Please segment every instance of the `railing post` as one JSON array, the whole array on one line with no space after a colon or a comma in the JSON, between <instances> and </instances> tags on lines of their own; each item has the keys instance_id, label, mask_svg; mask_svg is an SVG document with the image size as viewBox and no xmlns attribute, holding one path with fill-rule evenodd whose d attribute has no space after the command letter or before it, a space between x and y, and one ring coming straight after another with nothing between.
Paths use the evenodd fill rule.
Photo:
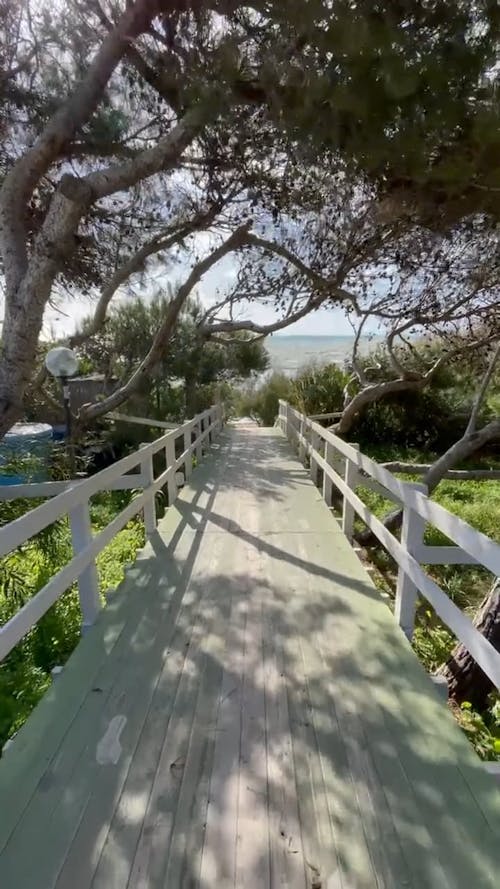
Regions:
<instances>
[{"instance_id":1,"label":"railing post","mask_svg":"<svg viewBox=\"0 0 500 889\"><path fill-rule=\"evenodd\" d=\"M195 450L197 463L198 464L201 462L203 455L201 440L202 428L202 421L199 416L195 418L196 422L195 426L196 432L196 437L197 441Z\"/></svg>"},{"instance_id":2,"label":"railing post","mask_svg":"<svg viewBox=\"0 0 500 889\"><path fill-rule=\"evenodd\" d=\"M395 604L395 617L399 625L407 637L411 641L413 634L418 590L410 578L400 565L398 573ZM414 556L422 546L425 528L425 520L409 506L403 503L403 517L401 535L401 543L408 553ZM426 494L428 493L427 486L417 483L406 483L407 486Z\"/></svg>"},{"instance_id":3,"label":"railing post","mask_svg":"<svg viewBox=\"0 0 500 889\"><path fill-rule=\"evenodd\" d=\"M168 439L165 447L166 463L166 469L172 467L172 471L170 473L167 484L168 490L168 503L169 507L172 506L177 496L177 489L175 465L176 461L175 452L175 436L171 435Z\"/></svg>"},{"instance_id":4,"label":"railing post","mask_svg":"<svg viewBox=\"0 0 500 889\"><path fill-rule=\"evenodd\" d=\"M310 464L310 476L312 480L317 487L318 483L318 471L319 467L314 456L314 452L319 450L321 439L318 433L311 429L311 441Z\"/></svg>"},{"instance_id":5,"label":"railing post","mask_svg":"<svg viewBox=\"0 0 500 889\"><path fill-rule=\"evenodd\" d=\"M323 497L327 506L331 508L333 501L333 483L330 477L324 471L323 476ZM333 468L333 463L335 456L335 448L330 442L326 441L325 446L325 460L327 464Z\"/></svg>"},{"instance_id":6,"label":"railing post","mask_svg":"<svg viewBox=\"0 0 500 889\"><path fill-rule=\"evenodd\" d=\"M342 531L350 542L352 542L354 525L355 511L345 495L343 501L342 524ZM358 483L359 475L356 464L351 459L346 458L345 472L344 477L345 484L353 491ZM350 446L359 451L359 444L350 444Z\"/></svg>"},{"instance_id":7,"label":"railing post","mask_svg":"<svg viewBox=\"0 0 500 889\"><path fill-rule=\"evenodd\" d=\"M156 513L154 493L152 491L150 495L145 501L143 509L145 532L149 538L156 528ZM141 459L141 473L143 477L143 490L146 492L148 488L152 485L154 480L153 461L153 457L150 452ZM142 448L148 445L141 445Z\"/></svg>"},{"instance_id":8,"label":"railing post","mask_svg":"<svg viewBox=\"0 0 500 889\"><path fill-rule=\"evenodd\" d=\"M307 450L304 442L305 438L305 418L303 414L301 414L300 417L299 433L298 452L300 461L304 462Z\"/></svg>"},{"instance_id":9,"label":"railing post","mask_svg":"<svg viewBox=\"0 0 500 889\"><path fill-rule=\"evenodd\" d=\"M287 436L287 411L288 405L284 400L280 399L279 401L279 405L278 424L281 431Z\"/></svg>"},{"instance_id":10,"label":"railing post","mask_svg":"<svg viewBox=\"0 0 500 889\"><path fill-rule=\"evenodd\" d=\"M186 482L191 475L192 471L192 450L191 452L193 423L190 422L184 432L183 448L186 453L186 457L184 463L184 474L185 480Z\"/></svg>"},{"instance_id":11,"label":"railing post","mask_svg":"<svg viewBox=\"0 0 500 889\"><path fill-rule=\"evenodd\" d=\"M293 441L293 431L292 414L292 410L290 405L287 401L286 405L285 420L285 433L290 443L294 442Z\"/></svg>"},{"instance_id":12,"label":"railing post","mask_svg":"<svg viewBox=\"0 0 500 889\"><path fill-rule=\"evenodd\" d=\"M99 580L95 560L81 572L78 581L79 595L82 618L82 633L94 623L101 608L101 603L99 593ZM85 501L75 505L69 514L73 550L76 555L86 548L92 541L92 532L90 518L89 502Z\"/></svg>"}]
</instances>

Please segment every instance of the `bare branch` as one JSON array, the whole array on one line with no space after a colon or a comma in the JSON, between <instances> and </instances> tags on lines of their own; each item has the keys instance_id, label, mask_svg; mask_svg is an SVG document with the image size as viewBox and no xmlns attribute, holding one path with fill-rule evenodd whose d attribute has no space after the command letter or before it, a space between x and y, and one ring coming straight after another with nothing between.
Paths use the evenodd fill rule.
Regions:
<instances>
[{"instance_id":1,"label":"bare branch","mask_svg":"<svg viewBox=\"0 0 500 889\"><path fill-rule=\"evenodd\" d=\"M73 334L69 340L69 346L74 347L80 345L98 332L103 326L106 320L107 310L114 295L121 285L125 283L133 274L141 270L147 258L178 243L190 234L211 224L216 216L218 208L214 205L209 211L199 213L188 222L167 234L155 236L152 240L144 245L117 269L103 290L97 304L91 324L83 331Z\"/></svg>"},{"instance_id":2,"label":"bare branch","mask_svg":"<svg viewBox=\"0 0 500 889\"><path fill-rule=\"evenodd\" d=\"M85 425L121 405L149 374L159 359L164 356L180 313L193 288L207 271L223 257L230 252L239 248L244 243L248 228L247 224L237 229L229 238L202 260L195 265L187 278L179 288L175 297L169 304L163 321L154 339L149 351L139 366L125 384L101 402L84 406L80 413L80 422Z\"/></svg>"},{"instance_id":3,"label":"bare branch","mask_svg":"<svg viewBox=\"0 0 500 889\"><path fill-rule=\"evenodd\" d=\"M341 302L351 303L358 312L358 305L356 297L351 293L340 287L336 277L329 279L323 277L308 266L298 257L284 246L260 237L254 234L250 233L247 239L248 244L259 247L281 257L293 265L306 277L312 282L316 289L320 290L324 295L323 299L328 296Z\"/></svg>"}]
</instances>

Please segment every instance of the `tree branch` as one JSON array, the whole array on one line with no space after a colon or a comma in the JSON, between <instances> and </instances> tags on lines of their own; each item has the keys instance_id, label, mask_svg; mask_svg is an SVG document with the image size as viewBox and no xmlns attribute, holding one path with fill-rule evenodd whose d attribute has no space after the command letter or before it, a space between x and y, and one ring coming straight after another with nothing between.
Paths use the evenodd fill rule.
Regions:
<instances>
[{"instance_id":1,"label":"tree branch","mask_svg":"<svg viewBox=\"0 0 500 889\"><path fill-rule=\"evenodd\" d=\"M219 208L214 205L209 211L199 213L190 221L168 234L158 235L139 249L124 263L115 272L103 290L97 304L92 321L84 331L74 333L69 339L69 346L74 347L80 345L98 332L103 326L106 320L107 310L112 298L121 285L125 283L131 275L141 270L147 258L163 250L168 249L195 231L205 228L214 220Z\"/></svg>"},{"instance_id":2,"label":"tree branch","mask_svg":"<svg viewBox=\"0 0 500 889\"><path fill-rule=\"evenodd\" d=\"M68 98L50 119L39 137L7 173L0 191L0 238L8 292L16 291L27 265L26 226L24 209L37 183L60 154L64 146L90 117L99 103L111 75L133 39L140 35L147 28L159 9L159 0L139 0L128 7L114 29L106 36L89 67L85 76Z\"/></svg>"},{"instance_id":3,"label":"tree branch","mask_svg":"<svg viewBox=\"0 0 500 889\"><path fill-rule=\"evenodd\" d=\"M277 331L283 329L302 318L319 307L326 298L324 295L321 297L312 298L306 302L302 308L294 313L286 316L278 321L270 323L266 325L261 325L249 320L233 321L235 320L226 320L200 326L200 330L203 334L211 336L212 334L232 332L243 330L252 332L260 336L264 336Z\"/></svg>"},{"instance_id":4,"label":"tree branch","mask_svg":"<svg viewBox=\"0 0 500 889\"><path fill-rule=\"evenodd\" d=\"M101 402L83 406L79 419L81 424L85 425L121 405L149 374L159 359L163 358L180 313L193 288L207 271L225 255L241 246L245 241L249 223L239 228L225 241L209 255L195 265L184 283L180 286L176 296L169 304L163 321L154 339L149 351L139 366L125 384Z\"/></svg>"},{"instance_id":5,"label":"tree branch","mask_svg":"<svg viewBox=\"0 0 500 889\"><path fill-rule=\"evenodd\" d=\"M260 237L250 232L247 239L248 244L259 247L281 257L293 265L306 277L312 282L317 289L323 291L328 291L327 295L340 301L352 304L356 311L359 313L358 303L356 297L351 293L338 286L337 278L328 279L323 277L308 266L298 257L282 245L276 243Z\"/></svg>"}]
</instances>

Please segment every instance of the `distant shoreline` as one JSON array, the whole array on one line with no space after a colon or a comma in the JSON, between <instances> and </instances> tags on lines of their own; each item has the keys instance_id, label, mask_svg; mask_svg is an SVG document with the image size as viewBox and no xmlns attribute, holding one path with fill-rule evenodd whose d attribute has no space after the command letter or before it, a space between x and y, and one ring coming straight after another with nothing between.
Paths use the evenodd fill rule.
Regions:
<instances>
[{"instance_id":1,"label":"distant shoreline","mask_svg":"<svg viewBox=\"0 0 500 889\"><path fill-rule=\"evenodd\" d=\"M295 334L282 335L265 338L265 347L270 355L271 371L293 376L302 368L308 365L323 365L329 363L334 363L341 367L350 359L355 335L325 336L327 335L310 336ZM369 335L362 338L360 344L360 352L365 354L377 345L381 341L381 336Z\"/></svg>"}]
</instances>

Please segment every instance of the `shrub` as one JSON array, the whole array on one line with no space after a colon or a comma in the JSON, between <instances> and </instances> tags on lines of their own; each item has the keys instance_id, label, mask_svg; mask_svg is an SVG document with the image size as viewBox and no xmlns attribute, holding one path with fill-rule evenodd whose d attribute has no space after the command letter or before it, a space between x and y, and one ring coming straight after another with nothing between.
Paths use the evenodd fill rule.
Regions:
<instances>
[{"instance_id":1,"label":"shrub","mask_svg":"<svg viewBox=\"0 0 500 889\"><path fill-rule=\"evenodd\" d=\"M312 366L304 368L292 382L291 389L291 401L300 411L309 415L334 412L342 409L343 401L343 391L348 379L347 374L334 364L328 364L323 366Z\"/></svg>"},{"instance_id":2,"label":"shrub","mask_svg":"<svg viewBox=\"0 0 500 889\"><path fill-rule=\"evenodd\" d=\"M255 389L242 390L237 407L238 416L250 416L256 418L263 426L273 426L279 411L279 400L282 399L290 401L293 389L291 381L284 373L273 373L270 378Z\"/></svg>"}]
</instances>

